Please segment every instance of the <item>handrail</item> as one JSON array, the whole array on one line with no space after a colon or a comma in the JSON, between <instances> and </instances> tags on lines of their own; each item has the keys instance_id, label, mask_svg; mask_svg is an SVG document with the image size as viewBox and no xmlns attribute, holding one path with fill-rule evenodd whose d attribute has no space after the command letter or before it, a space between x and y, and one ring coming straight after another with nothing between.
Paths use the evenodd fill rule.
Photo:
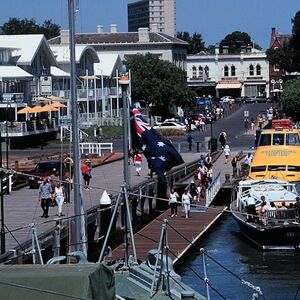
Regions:
<instances>
[{"instance_id":1,"label":"handrail","mask_svg":"<svg viewBox=\"0 0 300 300\"><path fill-rule=\"evenodd\" d=\"M216 176L215 176L210 184L206 190L206 202L205 206L208 207L209 207L215 197L219 191L221 187L221 174L219 171Z\"/></svg>"},{"instance_id":2,"label":"handrail","mask_svg":"<svg viewBox=\"0 0 300 300\"><path fill-rule=\"evenodd\" d=\"M110 153L114 152L113 151L113 143L80 143L80 150L81 154L85 154L86 152L89 154L97 154L98 156L102 156L103 154L103 150L109 150Z\"/></svg>"}]
</instances>

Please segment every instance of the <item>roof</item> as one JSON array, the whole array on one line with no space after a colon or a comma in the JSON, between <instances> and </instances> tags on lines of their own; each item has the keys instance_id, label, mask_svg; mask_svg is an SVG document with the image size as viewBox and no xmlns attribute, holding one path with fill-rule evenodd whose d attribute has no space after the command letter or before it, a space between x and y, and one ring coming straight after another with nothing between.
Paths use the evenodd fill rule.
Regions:
<instances>
[{"instance_id":1,"label":"roof","mask_svg":"<svg viewBox=\"0 0 300 300\"><path fill-rule=\"evenodd\" d=\"M58 63L62 63L69 62L70 60L70 52L69 45L50 45L50 47ZM94 60L94 62L98 62L99 60L97 54L97 53L93 47L81 45L76 45L75 48L75 57L76 63L79 63L83 54L88 50L91 54Z\"/></svg>"},{"instance_id":2,"label":"roof","mask_svg":"<svg viewBox=\"0 0 300 300\"><path fill-rule=\"evenodd\" d=\"M291 35L287 34L282 35L276 34L275 36L271 36L270 45L270 47L271 49L276 41L280 46L283 46L283 44L288 43L291 37Z\"/></svg>"},{"instance_id":3,"label":"roof","mask_svg":"<svg viewBox=\"0 0 300 300\"><path fill-rule=\"evenodd\" d=\"M51 66L50 71L51 75L55 77L70 77L70 74L57 67L53 66Z\"/></svg>"},{"instance_id":4,"label":"roof","mask_svg":"<svg viewBox=\"0 0 300 300\"><path fill-rule=\"evenodd\" d=\"M188 43L184 41L166 34L153 32L149 32L149 42L145 42L141 43L139 41L139 36L138 32L126 32L124 33L94 33L80 34L76 34L75 39L75 44L86 44L90 45L105 44L127 44L131 43L136 44L162 43L166 43L177 44L188 46ZM48 41L50 45L56 45L61 44L61 36L59 36Z\"/></svg>"},{"instance_id":5,"label":"roof","mask_svg":"<svg viewBox=\"0 0 300 300\"><path fill-rule=\"evenodd\" d=\"M98 55L100 62L94 64L94 74L97 76L101 76L101 75L109 77L111 76L115 67L115 66L121 68L122 64L122 62L119 55L117 54L105 54L100 52Z\"/></svg>"},{"instance_id":6,"label":"roof","mask_svg":"<svg viewBox=\"0 0 300 300\"><path fill-rule=\"evenodd\" d=\"M44 44L49 50L49 58L52 64L57 65L54 57L43 34L26 34L22 35L0 35L0 47L11 48L16 49L12 51L12 55L17 59L17 65L31 65L40 47Z\"/></svg>"},{"instance_id":7,"label":"roof","mask_svg":"<svg viewBox=\"0 0 300 300\"><path fill-rule=\"evenodd\" d=\"M0 66L0 81L7 79L31 79L33 76L21 68L17 66Z\"/></svg>"}]
</instances>

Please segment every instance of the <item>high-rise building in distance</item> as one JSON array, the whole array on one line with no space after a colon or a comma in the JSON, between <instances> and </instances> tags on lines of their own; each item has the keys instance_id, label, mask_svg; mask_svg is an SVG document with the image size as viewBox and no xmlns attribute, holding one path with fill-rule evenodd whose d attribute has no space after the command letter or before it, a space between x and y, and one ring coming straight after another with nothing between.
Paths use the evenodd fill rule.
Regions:
<instances>
[{"instance_id":1,"label":"high-rise building in distance","mask_svg":"<svg viewBox=\"0 0 300 300\"><path fill-rule=\"evenodd\" d=\"M176 0L141 0L128 4L128 32L137 32L138 28L145 27L149 27L150 31L161 32L165 33L171 36L176 36Z\"/></svg>"}]
</instances>

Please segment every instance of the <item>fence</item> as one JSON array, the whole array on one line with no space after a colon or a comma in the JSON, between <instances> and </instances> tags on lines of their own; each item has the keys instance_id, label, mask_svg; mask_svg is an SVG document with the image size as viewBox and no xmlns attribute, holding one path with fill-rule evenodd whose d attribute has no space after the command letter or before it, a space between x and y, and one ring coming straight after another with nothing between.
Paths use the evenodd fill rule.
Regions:
<instances>
[{"instance_id":1,"label":"fence","mask_svg":"<svg viewBox=\"0 0 300 300\"><path fill-rule=\"evenodd\" d=\"M8 193L10 193L12 191L12 187L13 181L12 179L13 175L8 175L4 177L2 178L4 179L0 180L0 191L4 192L3 193L3 194ZM1 185L3 182L3 186L1 189Z\"/></svg>"},{"instance_id":2,"label":"fence","mask_svg":"<svg viewBox=\"0 0 300 300\"><path fill-rule=\"evenodd\" d=\"M208 187L206 191L206 207L209 207L214 198L217 194L220 189L221 185L221 174L219 171L218 173L214 178L211 183Z\"/></svg>"},{"instance_id":3,"label":"fence","mask_svg":"<svg viewBox=\"0 0 300 300\"><path fill-rule=\"evenodd\" d=\"M113 152L113 143L80 143L80 150L81 154L89 154L87 155L93 154L97 154L99 157L103 155L108 152L111 153Z\"/></svg>"}]
</instances>

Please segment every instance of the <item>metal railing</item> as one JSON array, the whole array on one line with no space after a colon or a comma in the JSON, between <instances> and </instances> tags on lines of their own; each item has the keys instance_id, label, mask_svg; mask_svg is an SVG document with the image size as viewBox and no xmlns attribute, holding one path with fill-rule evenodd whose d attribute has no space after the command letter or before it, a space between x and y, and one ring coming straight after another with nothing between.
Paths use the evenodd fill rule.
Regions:
<instances>
[{"instance_id":1,"label":"metal railing","mask_svg":"<svg viewBox=\"0 0 300 300\"><path fill-rule=\"evenodd\" d=\"M80 150L81 154L97 154L99 157L103 155L108 152L111 153L113 152L113 143L80 143Z\"/></svg>"},{"instance_id":2,"label":"metal railing","mask_svg":"<svg viewBox=\"0 0 300 300\"><path fill-rule=\"evenodd\" d=\"M211 183L208 187L206 191L206 197L205 202L206 202L205 206L208 207L209 207L212 202L219 191L221 187L221 174L219 171L216 176L213 179Z\"/></svg>"},{"instance_id":3,"label":"metal railing","mask_svg":"<svg viewBox=\"0 0 300 300\"><path fill-rule=\"evenodd\" d=\"M13 175L12 174L10 175L5 175L7 176L3 177L2 182L0 179L0 191L2 191L4 195L5 194L10 193L12 190L13 181L12 179ZM1 185L3 182L3 186L1 189Z\"/></svg>"}]
</instances>

